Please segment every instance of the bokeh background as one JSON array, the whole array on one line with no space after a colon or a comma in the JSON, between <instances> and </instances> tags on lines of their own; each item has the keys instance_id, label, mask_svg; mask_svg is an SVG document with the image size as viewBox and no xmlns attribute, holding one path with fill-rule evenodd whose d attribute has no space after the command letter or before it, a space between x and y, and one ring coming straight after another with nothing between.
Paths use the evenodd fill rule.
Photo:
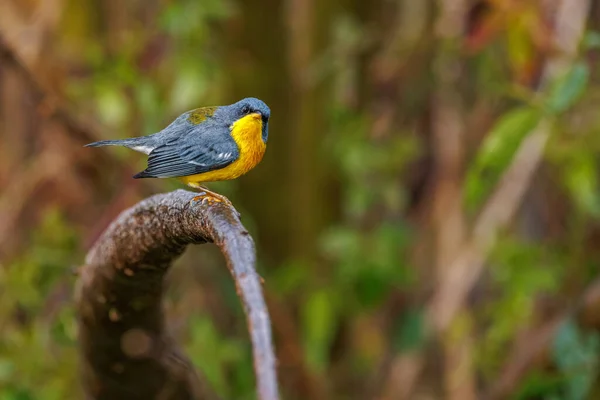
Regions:
<instances>
[{"instance_id":1,"label":"bokeh background","mask_svg":"<svg viewBox=\"0 0 600 400\"><path fill-rule=\"evenodd\" d=\"M77 373L76 335L72 296L74 271L95 239L121 211L149 195L181 187L174 181L130 179L146 165L144 156L119 148L83 149L83 143L155 133L184 111L206 105L228 104L248 95L262 98L272 109L268 151L261 165L239 180L209 186L231 198L255 239L273 326L284 399L600 399L600 223L599 159L600 99L600 2L587 0L0 0L0 400L81 399ZM170 328L212 387L225 399L255 399L251 352L244 315L222 258L213 246L190 248L170 273L167 307Z\"/></svg>"}]
</instances>

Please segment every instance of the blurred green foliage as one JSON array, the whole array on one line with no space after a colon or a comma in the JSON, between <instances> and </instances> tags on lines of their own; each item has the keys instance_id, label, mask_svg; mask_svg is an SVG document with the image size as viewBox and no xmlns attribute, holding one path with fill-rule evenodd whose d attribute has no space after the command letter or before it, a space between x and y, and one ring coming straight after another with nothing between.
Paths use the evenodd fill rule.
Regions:
<instances>
[{"instance_id":1,"label":"blurred green foliage","mask_svg":"<svg viewBox=\"0 0 600 400\"><path fill-rule=\"evenodd\" d=\"M73 271L69 269L82 260L76 233L66 223L57 209L48 212L38 229L32 233L29 251L0 271L0 325L2 329L2 340L0 344L0 398L9 400L62 399L79 397L78 377L72 372L76 370L76 321L71 301Z\"/></svg>"},{"instance_id":2,"label":"blurred green foliage","mask_svg":"<svg viewBox=\"0 0 600 400\"><path fill-rule=\"evenodd\" d=\"M600 338L597 332L588 333L581 330L574 321L568 320L563 323L558 331L553 344L553 355L559 370L564 376L562 398L569 400L578 400L588 398L595 377L597 373L597 364L600 353Z\"/></svg>"},{"instance_id":3,"label":"blurred green foliage","mask_svg":"<svg viewBox=\"0 0 600 400\"><path fill-rule=\"evenodd\" d=\"M473 163L468 170L465 187L465 203L469 210L479 210L486 198L497 184L499 179L512 160L515 153L522 141L537 125L541 121L542 113L531 107L525 106L510 111L503 115L487 135Z\"/></svg>"},{"instance_id":4,"label":"blurred green foliage","mask_svg":"<svg viewBox=\"0 0 600 400\"><path fill-rule=\"evenodd\" d=\"M428 174L435 164L428 124L435 90L431 61L437 48L429 33L406 39L373 34L374 26L391 24L378 21L367 23L358 3L355 10L339 7L310 43L327 36L322 51L313 56L300 79L293 65L305 52L285 42L285 54L265 54L235 47L236 37L245 28L274 35L260 40L259 49L284 31L279 23L260 24L241 1L183 0L156 3L150 17L131 18L124 32L112 33L110 23L94 16L99 3L92 1L70 2L59 36L72 63L87 72L70 76L63 89L67 98L102 122L107 138L141 135L158 131L181 112L202 105L229 102L231 80L242 77L253 83L284 80L288 85L276 91L269 154L276 168L259 174L289 174L291 150L311 134L328 178L314 188L318 206L333 208L332 217L317 228L314 260L290 256L274 264L270 253L286 244L258 240L260 271L277 314L275 330L282 355L295 352L288 347L299 345L302 365L281 365L282 382L301 381L303 376L315 377L332 399L363 398L358 389L386 378L377 376L395 357L421 350L427 343L427 296L436 281L428 267L431 245L424 245L425 261L414 261L419 239L429 244L428 219L413 210L415 197L423 208L432 201L428 184L419 196L411 175ZM506 28L475 53L459 52L467 77L464 83L466 103L490 105L489 123L466 160L462 195L468 216L476 216L514 158L515 152L543 118L553 127L543 169L532 191L543 199L547 220L531 222L521 214L516 224L501 233L488 261L482 298L462 315L455 333L473 335L474 373L482 387L495 381L520 333L535 323L540 297L575 298L597 273L599 255L589 243L600 216L598 108L597 66L589 62L589 54L600 47L600 33L589 32L579 57L565 76L536 92L523 82L535 61L538 44L530 28L537 15L532 1L523 8L507 17ZM71 269L82 262L86 228L69 221L67 210L45 210L43 219L29 236L25 250L0 268L0 400L79 398ZM250 345L238 299L221 260L214 261L202 248L178 266L187 273L174 277L174 288L185 287L185 293L171 293L169 298L183 327L178 336L191 359L223 399L255 399ZM569 319L557 330L547 364L529 371L512 397L578 400L593 397L593 383L598 373L598 334ZM256 219L247 203L235 201L244 188L237 181L215 184L214 189L233 198L252 234L272 231L279 236L275 221ZM300 139L294 141L287 121L278 121L288 101L297 107L287 111L290 118L300 114L324 123L320 132L294 131ZM266 186L254 185L250 196L266 209L281 201L293 204L293 181L272 190L282 196L274 200L262 195ZM323 82L330 84L322 92L326 109L310 110L310 98L299 107L294 99L320 89ZM113 148L108 150L120 162L142 168L143 160L136 154ZM289 398L299 398L293 383L283 387ZM270 76L285 56L282 77ZM286 215L290 226L307 215ZM160 182L165 191L181 186L175 182ZM260 12L282 12L268 2ZM389 128L374 133L389 116ZM380 60L396 55L391 67ZM287 337L290 330L298 336L298 344ZM194 275L200 259L203 275ZM318 160L304 160L309 167Z\"/></svg>"},{"instance_id":5,"label":"blurred green foliage","mask_svg":"<svg viewBox=\"0 0 600 400\"><path fill-rule=\"evenodd\" d=\"M212 321L205 316L193 318L189 323L189 341L186 346L186 350L192 361L205 375L216 391L225 398L233 398L242 400L254 398L254 380L252 374L247 373L252 370L251 349L247 342L241 339L232 339L224 338L223 334L217 331Z\"/></svg>"},{"instance_id":6,"label":"blurred green foliage","mask_svg":"<svg viewBox=\"0 0 600 400\"><path fill-rule=\"evenodd\" d=\"M493 327L482 338L480 342L481 350L478 354L484 370L492 377L503 362L506 355L506 349L513 339L535 315L537 296L554 292L560 288L560 283L565 273L561 250L549 245L535 245L521 242L509 237L499 242L492 255L490 262L492 266L491 271L493 281L502 291L502 295L482 306L480 311L484 317Z\"/></svg>"}]
</instances>

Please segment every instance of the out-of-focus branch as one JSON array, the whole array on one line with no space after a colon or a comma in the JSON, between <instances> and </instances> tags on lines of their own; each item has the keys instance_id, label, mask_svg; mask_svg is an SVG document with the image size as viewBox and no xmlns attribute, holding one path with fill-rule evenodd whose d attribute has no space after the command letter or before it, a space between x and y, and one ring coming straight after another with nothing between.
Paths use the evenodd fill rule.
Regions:
<instances>
[{"instance_id":1,"label":"out-of-focus branch","mask_svg":"<svg viewBox=\"0 0 600 400\"><path fill-rule=\"evenodd\" d=\"M14 249L10 241L6 240L27 211L29 202L26 200L29 194L48 181L76 176L73 174L64 174L66 164L73 169L80 164L94 166L107 165L113 157L109 152L96 153L91 160L87 157L82 157L80 152L69 151L60 141L63 135L68 139L70 145L77 146L101 139L101 126L88 119L77 118L67 103L62 101L24 60L20 55L17 47L8 41L0 28L0 67L12 70L27 89L27 102L31 101L26 110L34 109L33 118L39 117L44 122L39 124L40 134L35 137L43 144L31 158L30 166L11 172L11 179L0 197L0 258L9 255ZM143 184L153 184L150 182L139 182ZM69 194L74 192L70 190L64 191ZM47 136L52 136L52 140L47 140Z\"/></svg>"},{"instance_id":2,"label":"out-of-focus branch","mask_svg":"<svg viewBox=\"0 0 600 400\"><path fill-rule=\"evenodd\" d=\"M522 142L513 160L490 198L484 207L474 227L472 236L449 266L445 282L441 282L430 305L429 314L431 324L438 330L446 329L457 313L474 284L482 273L488 250L494 244L495 236L499 230L505 227L514 215L541 162L544 150L550 134L549 120L542 120L538 125ZM582 37L590 4L590 0L562 0L556 14L555 33L554 39L556 48L560 51L544 66L542 85L543 90L566 72L576 56L578 45Z\"/></svg>"},{"instance_id":3,"label":"out-of-focus branch","mask_svg":"<svg viewBox=\"0 0 600 400\"><path fill-rule=\"evenodd\" d=\"M84 388L89 399L125 398L132 399L200 399L212 398L207 389L201 385L190 363L169 337L164 322L162 303L164 277L174 259L181 255L188 244L215 243L224 255L245 309L253 348L258 397L262 400L275 400L279 398L270 322L262 292L260 279L255 269L256 260L253 240L241 223L234 208L221 203L205 206L192 200L196 193L179 190L170 193L153 196L122 213L103 234L90 251L80 272L76 293Z\"/></svg>"},{"instance_id":4,"label":"out-of-focus branch","mask_svg":"<svg viewBox=\"0 0 600 400\"><path fill-rule=\"evenodd\" d=\"M33 71L24 63L8 41L4 38L0 31L0 63L8 66L14 69L27 83L31 88L34 95L35 102L39 105L39 112L44 116L53 120L65 128L69 132L76 137L83 143L87 143L93 141L98 140L100 136L97 129L88 123L84 124L74 118L60 102L57 96L49 91Z\"/></svg>"},{"instance_id":5,"label":"out-of-focus branch","mask_svg":"<svg viewBox=\"0 0 600 400\"><path fill-rule=\"evenodd\" d=\"M432 147L435 160L434 175L432 222L435 251L434 265L437 279L445 285L449 276L453 274L451 262L457 255L460 245L465 239L465 221L462 205L462 180L466 141L465 123L466 117L460 87L461 78L464 68L460 52L460 45L467 18L468 2L464 0L437 0L439 12L435 27L438 44L437 55L434 60L437 88L433 95L432 114ZM445 397L449 400L476 400L476 385L473 371L472 348L469 331L465 331L462 336L455 336L451 341L443 334L437 337L443 350L443 384Z\"/></svg>"}]
</instances>

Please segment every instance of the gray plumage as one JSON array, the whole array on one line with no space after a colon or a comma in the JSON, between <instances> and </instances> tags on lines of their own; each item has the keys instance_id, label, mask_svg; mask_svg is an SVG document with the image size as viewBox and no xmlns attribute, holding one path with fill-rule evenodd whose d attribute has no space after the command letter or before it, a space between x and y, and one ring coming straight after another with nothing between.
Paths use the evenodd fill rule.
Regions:
<instances>
[{"instance_id":1,"label":"gray plumage","mask_svg":"<svg viewBox=\"0 0 600 400\"><path fill-rule=\"evenodd\" d=\"M238 102L227 106L202 108L185 112L173 121L169 126L157 133L151 135L121 140L109 140L97 142L86 145L86 147L94 147L112 145L118 145L130 148L148 155L148 168L134 176L134 178L161 178L178 177L197 174L223 168L237 160L239 156L239 149L231 134L231 127L233 123L246 115L254 113L260 113L262 117L262 139L266 144L268 137L268 122L270 115L270 109L264 102L255 98L246 98Z\"/></svg>"}]
</instances>

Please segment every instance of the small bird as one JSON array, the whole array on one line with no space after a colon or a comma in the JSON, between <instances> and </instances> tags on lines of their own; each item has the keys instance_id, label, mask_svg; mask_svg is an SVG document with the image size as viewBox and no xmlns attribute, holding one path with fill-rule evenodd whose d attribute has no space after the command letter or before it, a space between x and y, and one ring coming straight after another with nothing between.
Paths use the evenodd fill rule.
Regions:
<instances>
[{"instance_id":1,"label":"small bird","mask_svg":"<svg viewBox=\"0 0 600 400\"><path fill-rule=\"evenodd\" d=\"M88 144L84 147L95 147L111 145L123 146L148 155L148 167L143 171L133 176L133 178L178 178L190 187L202 190L202 194L194 199L230 203L226 198L203 187L202 183L235 179L253 169L262 159L265 152L268 136L268 123L270 116L270 109L264 102L256 98L245 98L231 105L199 108L185 112L174 120L169 126L157 133L145 136L119 140L106 140Z\"/></svg>"}]
</instances>

